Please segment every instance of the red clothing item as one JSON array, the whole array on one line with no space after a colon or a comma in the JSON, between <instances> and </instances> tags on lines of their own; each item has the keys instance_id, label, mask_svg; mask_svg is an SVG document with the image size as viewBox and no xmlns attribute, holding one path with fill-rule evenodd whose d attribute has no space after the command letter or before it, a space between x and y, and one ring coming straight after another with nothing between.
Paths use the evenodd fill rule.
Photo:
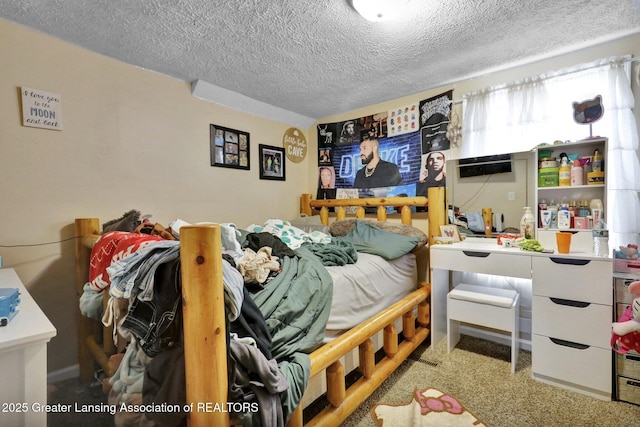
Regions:
<instances>
[{"instance_id":1,"label":"red clothing item","mask_svg":"<svg viewBox=\"0 0 640 427\"><path fill-rule=\"evenodd\" d=\"M100 292L110 286L110 279L106 269L110 266L112 262L120 260L151 243L164 240L163 238L146 234L117 231L104 233L96 242L91 253L89 275L89 280L91 288L96 292Z\"/></svg>"}]
</instances>

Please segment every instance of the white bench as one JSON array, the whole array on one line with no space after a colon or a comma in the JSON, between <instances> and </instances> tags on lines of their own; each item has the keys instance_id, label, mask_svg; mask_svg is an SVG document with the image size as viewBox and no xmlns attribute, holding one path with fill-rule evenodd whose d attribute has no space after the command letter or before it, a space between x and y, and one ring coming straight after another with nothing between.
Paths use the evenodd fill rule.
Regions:
<instances>
[{"instance_id":1,"label":"white bench","mask_svg":"<svg viewBox=\"0 0 640 427\"><path fill-rule=\"evenodd\" d=\"M511 337L511 373L515 372L519 349L518 339L519 333L518 323L519 313L519 293L514 290L472 285L461 283L447 294L447 330L448 350L449 354L459 341L460 337L459 327L461 322L493 329L510 332Z\"/></svg>"}]
</instances>

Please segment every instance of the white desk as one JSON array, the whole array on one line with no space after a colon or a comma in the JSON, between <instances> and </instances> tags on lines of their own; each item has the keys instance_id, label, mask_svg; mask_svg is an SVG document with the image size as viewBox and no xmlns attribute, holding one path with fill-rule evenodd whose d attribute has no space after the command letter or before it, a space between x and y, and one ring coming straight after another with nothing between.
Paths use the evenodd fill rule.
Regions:
<instances>
[{"instance_id":1,"label":"white desk","mask_svg":"<svg viewBox=\"0 0 640 427\"><path fill-rule=\"evenodd\" d=\"M528 279L532 279L532 371L534 378L605 399L611 395L611 351L609 344L613 302L611 282L612 267L610 258L595 257L585 251L576 251L569 254L551 254L523 251L518 248L508 248L498 245L496 239L469 238L460 243L432 245L430 249L430 263L432 290L431 302L431 342L433 346L446 336L446 298L451 286L450 271L462 271Z\"/></svg>"},{"instance_id":2,"label":"white desk","mask_svg":"<svg viewBox=\"0 0 640 427\"><path fill-rule=\"evenodd\" d=\"M13 269L0 269L0 288L18 288L20 295L19 313L5 326L0 328L0 405L0 423L4 426L47 426L47 414L43 411L34 411L34 405L45 405L47 401L47 342L56 335L56 329L39 307L28 292Z\"/></svg>"}]
</instances>

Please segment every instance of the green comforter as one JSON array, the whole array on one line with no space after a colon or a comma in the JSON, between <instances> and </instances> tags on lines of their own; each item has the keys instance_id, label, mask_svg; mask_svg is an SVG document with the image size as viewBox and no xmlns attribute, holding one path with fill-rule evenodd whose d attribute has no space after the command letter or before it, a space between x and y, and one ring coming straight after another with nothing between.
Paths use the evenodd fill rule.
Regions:
<instances>
[{"instance_id":1,"label":"green comforter","mask_svg":"<svg viewBox=\"0 0 640 427\"><path fill-rule=\"evenodd\" d=\"M320 346L324 337L324 333L332 302L333 283L331 277L323 265L321 260L306 247L295 249L296 257L282 256L282 271L266 284L264 288L251 295L263 314L272 337L271 355L278 361L278 366L291 387L282 396L285 419L289 417L300 401L308 383L310 372L310 361L308 354Z\"/></svg>"},{"instance_id":2,"label":"green comforter","mask_svg":"<svg viewBox=\"0 0 640 427\"><path fill-rule=\"evenodd\" d=\"M268 328L272 336L272 346L271 351L274 358L280 360L297 351L309 353L321 345L331 306L333 286L331 277L318 257L306 248L302 247L295 250L297 257L282 257L282 271L266 284L264 288L252 295L255 302L263 314Z\"/></svg>"}]
</instances>

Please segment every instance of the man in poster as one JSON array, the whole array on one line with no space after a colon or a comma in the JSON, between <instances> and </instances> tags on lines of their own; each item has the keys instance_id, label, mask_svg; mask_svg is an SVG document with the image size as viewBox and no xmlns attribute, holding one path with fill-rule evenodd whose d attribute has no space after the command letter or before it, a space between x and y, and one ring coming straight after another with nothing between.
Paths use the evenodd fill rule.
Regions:
<instances>
[{"instance_id":1,"label":"man in poster","mask_svg":"<svg viewBox=\"0 0 640 427\"><path fill-rule=\"evenodd\" d=\"M360 153L361 163L365 166L357 172L354 183L354 188L375 188L402 185L402 177L396 164L382 160L379 155L379 141L375 139L368 139L361 142L360 147Z\"/></svg>"},{"instance_id":2,"label":"man in poster","mask_svg":"<svg viewBox=\"0 0 640 427\"><path fill-rule=\"evenodd\" d=\"M444 153L437 151L432 151L426 155L425 164L426 176L416 184L416 195L427 196L428 188L433 187L442 187L446 186L446 165Z\"/></svg>"}]
</instances>

